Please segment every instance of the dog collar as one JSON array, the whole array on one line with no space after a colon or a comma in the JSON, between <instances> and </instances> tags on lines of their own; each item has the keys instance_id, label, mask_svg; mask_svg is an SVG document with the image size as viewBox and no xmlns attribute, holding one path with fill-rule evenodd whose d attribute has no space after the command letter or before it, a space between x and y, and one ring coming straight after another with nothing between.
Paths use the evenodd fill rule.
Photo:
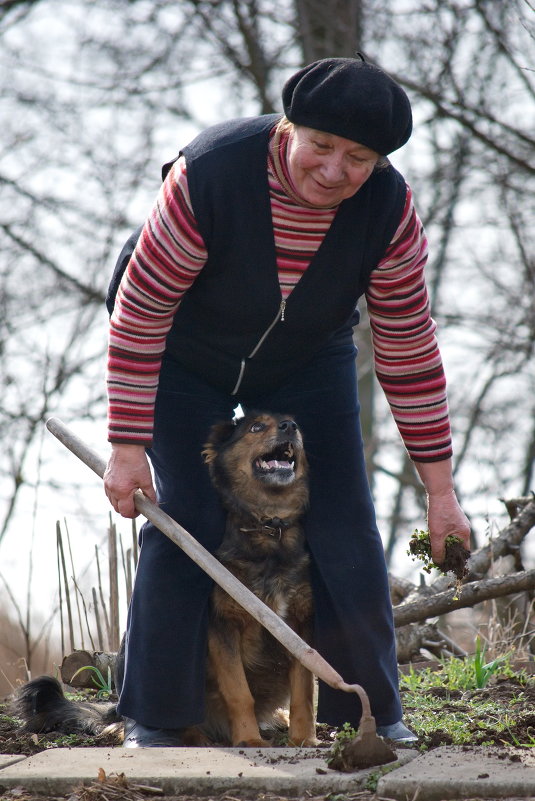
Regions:
<instances>
[{"instance_id":1,"label":"dog collar","mask_svg":"<svg viewBox=\"0 0 535 801\"><path fill-rule=\"evenodd\" d=\"M278 517L271 518L268 518L261 521L260 525L253 528L240 528L240 531L245 533L262 532L266 533L281 540L284 530L288 528L292 525L292 522L288 520L284 520Z\"/></svg>"}]
</instances>

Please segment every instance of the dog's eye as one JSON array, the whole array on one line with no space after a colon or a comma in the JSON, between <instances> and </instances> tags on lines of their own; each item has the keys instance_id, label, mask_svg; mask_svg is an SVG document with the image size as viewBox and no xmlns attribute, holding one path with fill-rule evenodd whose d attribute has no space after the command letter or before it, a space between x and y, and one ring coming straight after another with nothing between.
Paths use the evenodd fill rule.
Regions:
<instances>
[{"instance_id":1,"label":"dog's eye","mask_svg":"<svg viewBox=\"0 0 535 801\"><path fill-rule=\"evenodd\" d=\"M263 431L266 427L265 423L256 422L251 425L250 430L251 432L256 433Z\"/></svg>"}]
</instances>

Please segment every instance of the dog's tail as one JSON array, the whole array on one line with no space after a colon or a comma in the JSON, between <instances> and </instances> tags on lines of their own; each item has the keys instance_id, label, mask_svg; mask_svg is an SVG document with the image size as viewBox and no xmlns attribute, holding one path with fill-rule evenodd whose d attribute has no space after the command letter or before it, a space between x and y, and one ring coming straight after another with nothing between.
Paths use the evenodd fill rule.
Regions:
<instances>
[{"instance_id":1,"label":"dog's tail","mask_svg":"<svg viewBox=\"0 0 535 801\"><path fill-rule=\"evenodd\" d=\"M25 684L16 694L12 703L13 714L22 721L23 730L34 733L41 733L54 731L66 734L80 734L91 735L116 734L119 739L122 732L122 719L117 713L115 704L95 704L87 702L72 702L65 697L61 684L56 679L49 676L41 676Z\"/></svg>"}]
</instances>

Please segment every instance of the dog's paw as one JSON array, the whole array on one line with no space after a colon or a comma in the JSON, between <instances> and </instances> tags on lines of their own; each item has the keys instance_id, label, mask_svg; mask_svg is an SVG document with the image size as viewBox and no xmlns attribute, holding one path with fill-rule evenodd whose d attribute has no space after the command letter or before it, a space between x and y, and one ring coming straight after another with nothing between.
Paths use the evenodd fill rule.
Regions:
<instances>
[{"instance_id":1,"label":"dog's paw","mask_svg":"<svg viewBox=\"0 0 535 801\"><path fill-rule=\"evenodd\" d=\"M315 737L308 737L302 738L294 737L289 739L287 744L291 747L316 747L320 745L320 741Z\"/></svg>"},{"instance_id":2,"label":"dog's paw","mask_svg":"<svg viewBox=\"0 0 535 801\"><path fill-rule=\"evenodd\" d=\"M283 729L288 730L290 725L290 719L288 710L283 708L277 708L273 714L271 723L273 727L283 730Z\"/></svg>"},{"instance_id":3,"label":"dog's paw","mask_svg":"<svg viewBox=\"0 0 535 801\"><path fill-rule=\"evenodd\" d=\"M214 745L213 740L201 729L196 726L191 726L193 727L186 728L182 738L185 746L192 747L210 747Z\"/></svg>"},{"instance_id":4,"label":"dog's paw","mask_svg":"<svg viewBox=\"0 0 535 801\"><path fill-rule=\"evenodd\" d=\"M260 738L252 738L247 740L243 740L236 744L237 747L260 747L262 748L267 747L271 747L271 742L267 740Z\"/></svg>"}]
</instances>

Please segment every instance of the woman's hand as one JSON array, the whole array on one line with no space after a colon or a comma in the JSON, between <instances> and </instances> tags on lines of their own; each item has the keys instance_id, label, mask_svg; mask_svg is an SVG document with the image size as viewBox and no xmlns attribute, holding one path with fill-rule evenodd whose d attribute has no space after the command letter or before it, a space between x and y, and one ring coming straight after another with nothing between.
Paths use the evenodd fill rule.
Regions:
<instances>
[{"instance_id":1,"label":"woman's hand","mask_svg":"<svg viewBox=\"0 0 535 801\"><path fill-rule=\"evenodd\" d=\"M460 539L466 550L470 551L470 525L457 500L453 488L449 493L442 495L427 494L428 511L427 516L432 558L436 565L443 564L445 557L445 541L448 536L453 535Z\"/></svg>"},{"instance_id":2,"label":"woman's hand","mask_svg":"<svg viewBox=\"0 0 535 801\"><path fill-rule=\"evenodd\" d=\"M470 551L470 524L459 504L454 490L451 463L451 459L429 463L417 462L415 465L426 489L427 497L427 518L433 561L438 565L443 564L445 557L445 541L448 536L452 535L459 538L466 550Z\"/></svg>"},{"instance_id":3,"label":"woman's hand","mask_svg":"<svg viewBox=\"0 0 535 801\"><path fill-rule=\"evenodd\" d=\"M106 494L116 512L126 518L136 518L139 514L134 505L134 492L139 488L151 501L156 502L156 493L154 488L150 469L144 446L132 444L112 444L112 452L104 476L104 486Z\"/></svg>"}]
</instances>

